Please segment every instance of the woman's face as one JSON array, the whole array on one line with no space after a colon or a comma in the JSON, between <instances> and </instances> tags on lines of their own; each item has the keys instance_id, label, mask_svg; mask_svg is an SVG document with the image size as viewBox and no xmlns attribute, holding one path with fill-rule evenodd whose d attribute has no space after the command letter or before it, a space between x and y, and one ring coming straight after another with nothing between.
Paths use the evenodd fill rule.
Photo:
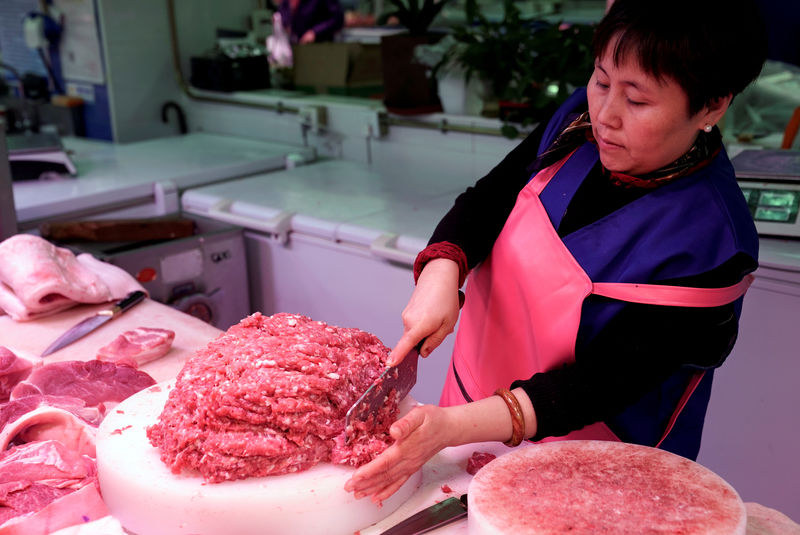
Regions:
<instances>
[{"instance_id":1,"label":"woman's face","mask_svg":"<svg viewBox=\"0 0 800 535\"><path fill-rule=\"evenodd\" d=\"M588 101L593 133L597 143L602 164L609 170L632 175L641 175L655 170L675 160L685 153L693 144L699 131L710 118L705 108L693 116L688 116L688 97L682 88L672 79L659 80L644 72L633 57L615 65L610 51L615 43L612 42L602 57L598 58L587 88Z\"/></svg>"}]
</instances>

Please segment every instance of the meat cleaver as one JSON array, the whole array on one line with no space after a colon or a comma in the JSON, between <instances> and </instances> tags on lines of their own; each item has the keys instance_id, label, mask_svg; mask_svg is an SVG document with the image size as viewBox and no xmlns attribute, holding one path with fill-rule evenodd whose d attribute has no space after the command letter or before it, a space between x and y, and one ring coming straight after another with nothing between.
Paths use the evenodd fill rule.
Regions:
<instances>
[{"instance_id":1,"label":"meat cleaver","mask_svg":"<svg viewBox=\"0 0 800 535\"><path fill-rule=\"evenodd\" d=\"M396 390L398 401L402 401L416 383L419 352L425 340L424 338L404 358L396 367L387 367L379 377L351 407L346 414L345 425L346 442L350 441L354 429L352 424L358 421L367 421L370 415L374 414L382 407L391 391ZM458 292L459 308L463 307L465 295L460 289Z\"/></svg>"},{"instance_id":2,"label":"meat cleaver","mask_svg":"<svg viewBox=\"0 0 800 535\"><path fill-rule=\"evenodd\" d=\"M349 409L346 414L345 424L346 442L352 437L353 425L356 421L367 421L370 415L375 414L382 407L392 390L396 390L398 401L404 399L411 389L416 384L419 353L422 342L413 348L397 366L388 367L381 374Z\"/></svg>"},{"instance_id":3,"label":"meat cleaver","mask_svg":"<svg viewBox=\"0 0 800 535\"><path fill-rule=\"evenodd\" d=\"M123 299L115 304L109 309L102 310L96 314L85 319L73 326L54 341L41 355L42 358L74 342L98 328L107 322L117 317L125 311L142 301L147 295L144 291L134 291L129 294Z\"/></svg>"}]
</instances>

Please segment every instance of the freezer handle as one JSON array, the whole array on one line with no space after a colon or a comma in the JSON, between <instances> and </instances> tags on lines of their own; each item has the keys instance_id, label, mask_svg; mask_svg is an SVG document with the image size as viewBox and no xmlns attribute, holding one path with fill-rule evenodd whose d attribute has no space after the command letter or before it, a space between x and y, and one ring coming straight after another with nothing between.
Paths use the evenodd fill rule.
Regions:
<instances>
[{"instance_id":1,"label":"freezer handle","mask_svg":"<svg viewBox=\"0 0 800 535\"><path fill-rule=\"evenodd\" d=\"M395 234L383 234L371 242L370 249L375 255L384 259L404 264L412 267L418 253L413 253L399 249L396 246L399 236Z\"/></svg>"},{"instance_id":2,"label":"freezer handle","mask_svg":"<svg viewBox=\"0 0 800 535\"><path fill-rule=\"evenodd\" d=\"M204 215L213 219L226 222L243 227L247 229L255 230L274 235L281 243L285 243L288 239L288 235L291 225L291 219L295 213L288 211L280 211L271 217L259 218L231 212L233 202L229 200L223 200L210 207Z\"/></svg>"}]
</instances>

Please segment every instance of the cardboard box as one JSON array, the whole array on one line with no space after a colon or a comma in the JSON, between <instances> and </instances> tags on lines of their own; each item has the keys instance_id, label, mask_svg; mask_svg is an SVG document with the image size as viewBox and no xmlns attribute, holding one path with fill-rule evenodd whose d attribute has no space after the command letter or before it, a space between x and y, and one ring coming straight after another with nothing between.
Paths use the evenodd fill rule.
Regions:
<instances>
[{"instance_id":1,"label":"cardboard box","mask_svg":"<svg viewBox=\"0 0 800 535\"><path fill-rule=\"evenodd\" d=\"M381 91L383 81L380 45L348 42L329 42L298 45L293 46L294 62L294 81L297 89L309 89L317 93L356 94L366 91Z\"/></svg>"}]
</instances>

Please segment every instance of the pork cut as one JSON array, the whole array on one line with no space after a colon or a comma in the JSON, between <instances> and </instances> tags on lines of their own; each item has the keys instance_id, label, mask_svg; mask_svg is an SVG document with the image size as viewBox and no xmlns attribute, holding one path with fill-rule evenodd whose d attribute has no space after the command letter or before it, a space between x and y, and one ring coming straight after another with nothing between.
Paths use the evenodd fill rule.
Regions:
<instances>
[{"instance_id":1,"label":"pork cut","mask_svg":"<svg viewBox=\"0 0 800 535\"><path fill-rule=\"evenodd\" d=\"M16 384L28 377L32 370L33 366L31 362L16 355L5 347L0 346L0 403L8 401L11 391Z\"/></svg>"},{"instance_id":2,"label":"pork cut","mask_svg":"<svg viewBox=\"0 0 800 535\"><path fill-rule=\"evenodd\" d=\"M56 313L81 303L100 303L122 298L133 290L143 290L140 284L130 275L120 268L101 261L86 253L77 256L67 249L58 247L37 235L19 234L0 242L0 288L0 307L15 320L24 321Z\"/></svg>"},{"instance_id":3,"label":"pork cut","mask_svg":"<svg viewBox=\"0 0 800 535\"><path fill-rule=\"evenodd\" d=\"M33 395L20 398L0 405L0 452L12 445L52 439L57 440L73 451L91 456L95 456L95 443L96 429L103 417L97 407L87 407L85 402L78 398L66 396Z\"/></svg>"},{"instance_id":4,"label":"pork cut","mask_svg":"<svg viewBox=\"0 0 800 535\"><path fill-rule=\"evenodd\" d=\"M475 475L481 468L496 458L496 455L486 452L475 451L470 457L467 462L466 468L466 472L471 475Z\"/></svg>"},{"instance_id":5,"label":"pork cut","mask_svg":"<svg viewBox=\"0 0 800 535\"><path fill-rule=\"evenodd\" d=\"M94 460L71 450L58 441L50 440L19 445L0 454L0 532L4 535L46 535L58 529L105 516L107 512L97 489L97 476Z\"/></svg>"},{"instance_id":6,"label":"pork cut","mask_svg":"<svg viewBox=\"0 0 800 535\"><path fill-rule=\"evenodd\" d=\"M26 380L19 383L12 391L10 396L12 400L32 395L52 395L76 397L83 400L88 407L97 407L103 413L131 395L156 383L148 373L128 366L94 360L88 361L67 361L50 363L33 371Z\"/></svg>"},{"instance_id":7,"label":"pork cut","mask_svg":"<svg viewBox=\"0 0 800 535\"><path fill-rule=\"evenodd\" d=\"M256 313L235 325L191 358L180 372L158 421L146 430L150 442L160 450L161 459L177 474L185 469L198 472L209 482L302 471L322 461L358 466L370 460L391 442L387 428L396 418L398 410L396 396L392 396L369 428L360 429L348 445L343 438L346 411L385 368L388 349L372 334L356 329L331 326L304 316L282 313L269 317Z\"/></svg>"},{"instance_id":8,"label":"pork cut","mask_svg":"<svg viewBox=\"0 0 800 535\"><path fill-rule=\"evenodd\" d=\"M109 343L98 350L97 356L98 360L120 364L126 364L135 368L164 356L171 349L175 334L173 330L145 327L138 328L124 332Z\"/></svg>"}]
</instances>

